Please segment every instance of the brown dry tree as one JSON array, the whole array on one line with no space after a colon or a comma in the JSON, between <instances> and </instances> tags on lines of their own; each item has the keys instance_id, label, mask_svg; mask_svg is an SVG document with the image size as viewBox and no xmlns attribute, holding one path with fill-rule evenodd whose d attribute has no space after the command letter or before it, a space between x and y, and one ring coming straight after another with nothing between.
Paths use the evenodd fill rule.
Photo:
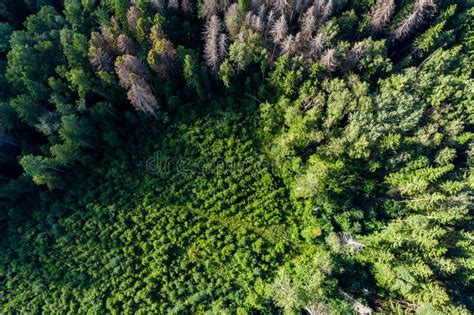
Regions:
<instances>
[{"instance_id":1,"label":"brown dry tree","mask_svg":"<svg viewBox=\"0 0 474 315\"><path fill-rule=\"evenodd\" d=\"M110 55L105 51L102 48L98 47L91 46L88 53L89 55L89 60L95 71L102 71L111 72L113 68L112 65L112 59Z\"/></svg>"},{"instance_id":2,"label":"brown dry tree","mask_svg":"<svg viewBox=\"0 0 474 315\"><path fill-rule=\"evenodd\" d=\"M139 59L131 55L124 55L116 59L115 66L115 70L118 77L120 85L127 90L127 95L129 100L136 109L152 115L156 117L156 111L158 104L150 86L147 82L148 72L145 66L141 63Z\"/></svg>"},{"instance_id":3,"label":"brown dry tree","mask_svg":"<svg viewBox=\"0 0 474 315\"><path fill-rule=\"evenodd\" d=\"M119 51L123 54L132 54L132 55L136 54L137 50L137 48L133 40L124 34L120 34L118 37L117 42L117 47Z\"/></svg>"},{"instance_id":4,"label":"brown dry tree","mask_svg":"<svg viewBox=\"0 0 474 315\"><path fill-rule=\"evenodd\" d=\"M379 32L383 30L387 25L390 21L395 9L395 0L378 0L372 8L369 14L370 20L370 26L373 32Z\"/></svg>"},{"instance_id":5,"label":"brown dry tree","mask_svg":"<svg viewBox=\"0 0 474 315\"><path fill-rule=\"evenodd\" d=\"M132 83L132 75L140 77L145 79L148 78L148 71L138 58L132 55L126 55L119 57L115 62L115 72L119 78L119 82L122 87L127 89L131 87Z\"/></svg>"},{"instance_id":6,"label":"brown dry tree","mask_svg":"<svg viewBox=\"0 0 474 315\"><path fill-rule=\"evenodd\" d=\"M136 7L135 6L131 6L128 10L126 15L128 24L131 30L135 32L136 32L137 28L137 24L139 17L139 13Z\"/></svg>"},{"instance_id":7,"label":"brown dry tree","mask_svg":"<svg viewBox=\"0 0 474 315\"><path fill-rule=\"evenodd\" d=\"M118 50L117 45L117 36L111 28L107 26L103 25L100 27L100 31L102 35L102 36L111 50L117 51Z\"/></svg>"}]
</instances>

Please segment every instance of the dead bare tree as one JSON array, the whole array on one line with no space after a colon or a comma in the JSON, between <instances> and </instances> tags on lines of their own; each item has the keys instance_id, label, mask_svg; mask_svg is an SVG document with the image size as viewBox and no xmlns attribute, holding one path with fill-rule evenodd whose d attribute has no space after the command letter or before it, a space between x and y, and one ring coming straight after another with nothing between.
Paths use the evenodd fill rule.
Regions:
<instances>
[{"instance_id":1,"label":"dead bare tree","mask_svg":"<svg viewBox=\"0 0 474 315\"><path fill-rule=\"evenodd\" d=\"M313 11L317 22L317 27L321 26L323 23L329 19L332 13L333 7L333 1L331 0L315 0L313 5L314 9Z\"/></svg>"},{"instance_id":2,"label":"dead bare tree","mask_svg":"<svg viewBox=\"0 0 474 315\"><path fill-rule=\"evenodd\" d=\"M271 36L271 30L275 22L276 16L275 17L275 12L272 10L270 10L267 15L266 18L266 22L264 19L265 24L265 28L264 35L265 41L267 41L269 36Z\"/></svg>"},{"instance_id":3,"label":"dead bare tree","mask_svg":"<svg viewBox=\"0 0 474 315\"><path fill-rule=\"evenodd\" d=\"M315 6L313 5L306 10L301 18L300 23L300 27L302 35L303 40L308 40L312 35L315 32L317 24L316 25Z\"/></svg>"},{"instance_id":4,"label":"dead bare tree","mask_svg":"<svg viewBox=\"0 0 474 315\"><path fill-rule=\"evenodd\" d=\"M267 13L267 8L265 4L261 4L256 13L262 20L262 22L265 18Z\"/></svg>"},{"instance_id":5,"label":"dead bare tree","mask_svg":"<svg viewBox=\"0 0 474 315\"><path fill-rule=\"evenodd\" d=\"M148 76L148 72L145 66L141 63L139 59L131 55L125 55L116 59L115 70L119 78L120 85L127 90L127 94L128 98L134 107L138 110L144 111L146 113L154 116L158 105L157 101L153 93L151 88L146 79Z\"/></svg>"},{"instance_id":6,"label":"dead bare tree","mask_svg":"<svg viewBox=\"0 0 474 315\"><path fill-rule=\"evenodd\" d=\"M218 48L219 60L221 61L225 59L227 57L228 53L227 49L228 47L228 39L226 34L225 33L221 33L219 36L218 43Z\"/></svg>"},{"instance_id":7,"label":"dead bare tree","mask_svg":"<svg viewBox=\"0 0 474 315\"><path fill-rule=\"evenodd\" d=\"M213 72L217 73L219 61L220 61L219 54L219 45L218 41L221 28L221 23L219 18L214 14L207 22L205 26L204 37L205 44L204 51L204 55L206 62L211 68Z\"/></svg>"},{"instance_id":8,"label":"dead bare tree","mask_svg":"<svg viewBox=\"0 0 474 315\"><path fill-rule=\"evenodd\" d=\"M289 4L288 0L274 0L273 2L273 6L278 13L283 16L286 15Z\"/></svg>"},{"instance_id":9,"label":"dead bare tree","mask_svg":"<svg viewBox=\"0 0 474 315\"><path fill-rule=\"evenodd\" d=\"M139 77L133 76L132 80L132 84L130 88L127 93L128 98L134 107L139 110L156 117L156 111L158 107L158 103L154 95L150 86L144 79Z\"/></svg>"},{"instance_id":10,"label":"dead bare tree","mask_svg":"<svg viewBox=\"0 0 474 315\"><path fill-rule=\"evenodd\" d=\"M320 33L310 39L308 47L309 49L309 57L313 60L314 60L318 59L321 55L323 51L325 44L324 38L322 34Z\"/></svg>"},{"instance_id":11,"label":"dead bare tree","mask_svg":"<svg viewBox=\"0 0 474 315\"><path fill-rule=\"evenodd\" d=\"M282 41L281 45L282 53L287 55L289 56L293 56L295 52L295 48L294 46L295 42L294 37L292 34L290 34Z\"/></svg>"},{"instance_id":12,"label":"dead bare tree","mask_svg":"<svg viewBox=\"0 0 474 315\"><path fill-rule=\"evenodd\" d=\"M386 26L390 20L394 12L395 8L395 0L378 0L372 8L369 14L370 20L370 26L373 32L377 32L382 31Z\"/></svg>"},{"instance_id":13,"label":"dead bare tree","mask_svg":"<svg viewBox=\"0 0 474 315\"><path fill-rule=\"evenodd\" d=\"M252 16L251 25L252 29L256 32L260 34L264 32L264 25L263 21L261 17L256 15L254 15Z\"/></svg>"},{"instance_id":14,"label":"dead bare tree","mask_svg":"<svg viewBox=\"0 0 474 315\"><path fill-rule=\"evenodd\" d=\"M322 20L321 24L330 18L332 14L333 10L333 0L328 0L324 6L324 8L322 14L321 20Z\"/></svg>"},{"instance_id":15,"label":"dead bare tree","mask_svg":"<svg viewBox=\"0 0 474 315\"><path fill-rule=\"evenodd\" d=\"M294 10L296 14L297 15L301 15L308 7L309 0L295 0L294 6Z\"/></svg>"},{"instance_id":16,"label":"dead bare tree","mask_svg":"<svg viewBox=\"0 0 474 315\"><path fill-rule=\"evenodd\" d=\"M219 0L218 9L219 12L224 12L227 7L231 4L231 0Z\"/></svg>"},{"instance_id":17,"label":"dead bare tree","mask_svg":"<svg viewBox=\"0 0 474 315\"><path fill-rule=\"evenodd\" d=\"M218 0L204 0L203 3L203 7L202 7L204 15L209 18L218 13L219 3L218 5Z\"/></svg>"},{"instance_id":18,"label":"dead bare tree","mask_svg":"<svg viewBox=\"0 0 474 315\"><path fill-rule=\"evenodd\" d=\"M137 77L144 78L148 78L149 74L146 68L137 57L130 55L124 55L116 59L115 66L115 72L119 78L119 82L122 87L127 89L131 87L132 83L132 76Z\"/></svg>"},{"instance_id":19,"label":"dead bare tree","mask_svg":"<svg viewBox=\"0 0 474 315\"><path fill-rule=\"evenodd\" d=\"M279 19L274 23L270 30L270 34L272 38L274 43L278 44L282 43L285 38L287 37L288 31L288 27L286 19L284 15L281 15Z\"/></svg>"},{"instance_id":20,"label":"dead bare tree","mask_svg":"<svg viewBox=\"0 0 474 315\"><path fill-rule=\"evenodd\" d=\"M435 5L433 0L417 0L414 5L412 11L399 23L395 29L392 34L395 40L403 40L411 34L421 25L425 23L426 19L432 15L435 9Z\"/></svg>"},{"instance_id":21,"label":"dead bare tree","mask_svg":"<svg viewBox=\"0 0 474 315\"><path fill-rule=\"evenodd\" d=\"M350 235L346 233L341 233L340 236L340 240L341 246L347 248L352 252L354 252L362 250L365 248L365 245L359 242L353 237Z\"/></svg>"},{"instance_id":22,"label":"dead bare tree","mask_svg":"<svg viewBox=\"0 0 474 315\"><path fill-rule=\"evenodd\" d=\"M334 71L337 65L336 50L337 49L331 48L329 49L327 49L320 59L321 60L321 64L329 71Z\"/></svg>"}]
</instances>

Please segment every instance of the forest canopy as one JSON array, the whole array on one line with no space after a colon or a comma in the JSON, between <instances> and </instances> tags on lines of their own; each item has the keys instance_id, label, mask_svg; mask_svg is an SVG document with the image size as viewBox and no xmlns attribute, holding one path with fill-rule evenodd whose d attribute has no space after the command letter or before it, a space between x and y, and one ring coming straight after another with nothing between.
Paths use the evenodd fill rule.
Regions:
<instances>
[{"instance_id":1,"label":"forest canopy","mask_svg":"<svg viewBox=\"0 0 474 315\"><path fill-rule=\"evenodd\" d=\"M470 314L474 312L474 240L472 211L474 207L474 2L466 0L139 0L0 0L0 313L269 314Z\"/></svg>"}]
</instances>

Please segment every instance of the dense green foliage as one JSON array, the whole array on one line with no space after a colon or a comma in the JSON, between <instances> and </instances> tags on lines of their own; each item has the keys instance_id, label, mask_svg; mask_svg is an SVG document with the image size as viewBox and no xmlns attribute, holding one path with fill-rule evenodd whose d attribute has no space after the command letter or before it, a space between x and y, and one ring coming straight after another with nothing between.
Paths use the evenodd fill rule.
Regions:
<instances>
[{"instance_id":1,"label":"dense green foliage","mask_svg":"<svg viewBox=\"0 0 474 315\"><path fill-rule=\"evenodd\" d=\"M474 54L474 9L469 1L443 0L368 0L260 1L118 0L0 1L0 313L252 313L367 314L371 313L468 314L474 311L474 237L471 218L474 207Z\"/></svg>"}]
</instances>

